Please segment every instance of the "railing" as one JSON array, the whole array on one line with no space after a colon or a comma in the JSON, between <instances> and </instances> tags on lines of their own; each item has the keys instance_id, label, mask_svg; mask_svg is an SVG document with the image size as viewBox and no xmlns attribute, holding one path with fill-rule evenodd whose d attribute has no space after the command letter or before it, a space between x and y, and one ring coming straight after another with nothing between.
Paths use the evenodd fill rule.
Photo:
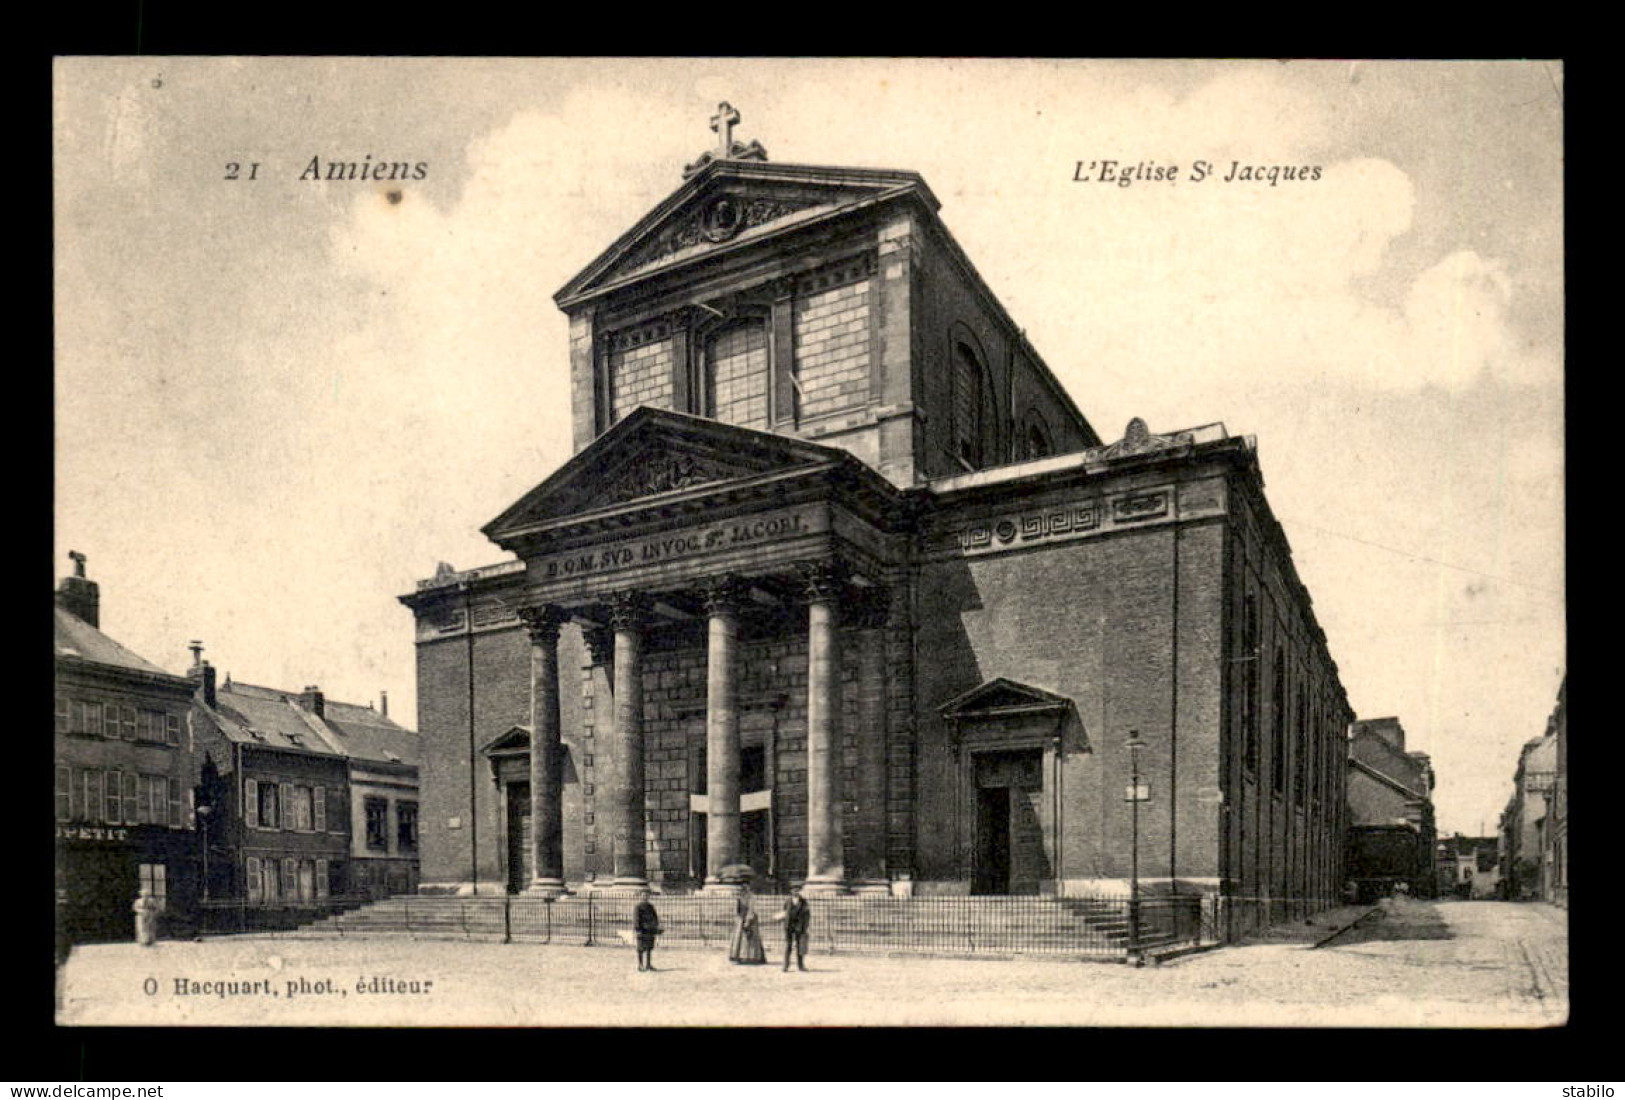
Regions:
<instances>
[{"instance_id":1,"label":"railing","mask_svg":"<svg viewBox=\"0 0 1625 1100\"><path fill-rule=\"evenodd\" d=\"M1041 955L1125 959L1182 947L1232 942L1271 926L1300 920L1341 904L1341 900L1191 895L1141 896L948 896L811 898L810 950L827 954L923 954L981 956ZM585 893L554 899L522 896L400 896L369 904L365 898L328 898L319 903L216 901L203 905L205 934L242 933L311 936L407 935L413 938L587 946L626 946L633 941L634 896ZM652 896L662 929L660 944L718 948L728 945L734 932L736 904L731 897L696 895ZM785 908L785 896L757 894L752 900L769 953L783 949L783 926L773 918Z\"/></svg>"},{"instance_id":2,"label":"railing","mask_svg":"<svg viewBox=\"0 0 1625 1100\"><path fill-rule=\"evenodd\" d=\"M1136 904L1126 897L854 897L810 899L809 949L826 954L888 953L1008 956L1022 954L1116 958L1181 945L1211 942L1200 896L1142 897ZM491 897L403 896L305 926L299 935L407 935L411 937L617 947L631 943L636 897L593 893L552 899L518 896ZM662 926L661 944L708 948L728 945L735 928L736 901L727 896L661 895L652 898ZM753 902L768 949L781 950L785 935L775 918L786 906L783 895L754 895Z\"/></svg>"},{"instance_id":3,"label":"railing","mask_svg":"<svg viewBox=\"0 0 1625 1100\"><path fill-rule=\"evenodd\" d=\"M241 898L200 900L198 904L198 934L215 935L291 931L329 917L367 905L377 899L361 895L305 900L252 901Z\"/></svg>"},{"instance_id":4,"label":"railing","mask_svg":"<svg viewBox=\"0 0 1625 1100\"><path fill-rule=\"evenodd\" d=\"M1276 925L1305 920L1321 912L1348 904L1341 898L1293 898L1212 895L1202 899L1203 942L1231 942Z\"/></svg>"}]
</instances>

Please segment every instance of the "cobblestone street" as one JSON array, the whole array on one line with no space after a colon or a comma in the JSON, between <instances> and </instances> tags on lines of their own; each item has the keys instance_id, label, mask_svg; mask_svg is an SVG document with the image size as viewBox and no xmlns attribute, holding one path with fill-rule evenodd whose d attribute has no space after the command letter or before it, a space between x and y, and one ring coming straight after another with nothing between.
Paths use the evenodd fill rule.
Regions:
<instances>
[{"instance_id":1,"label":"cobblestone street","mask_svg":"<svg viewBox=\"0 0 1625 1100\"><path fill-rule=\"evenodd\" d=\"M577 1026L691 1024L801 1025L1378 1026L1542 1027L1563 1023L1568 1011L1567 913L1538 903L1398 901L1320 950L1294 943L1231 947L1140 970L1108 963L809 956L810 973L783 974L777 965L743 968L728 964L721 951L657 950L655 973L635 973L633 953L626 948L432 941L234 938L198 943L166 942L146 951L132 945L95 945L75 951L66 969L59 1021L65 1024Z\"/></svg>"}]
</instances>

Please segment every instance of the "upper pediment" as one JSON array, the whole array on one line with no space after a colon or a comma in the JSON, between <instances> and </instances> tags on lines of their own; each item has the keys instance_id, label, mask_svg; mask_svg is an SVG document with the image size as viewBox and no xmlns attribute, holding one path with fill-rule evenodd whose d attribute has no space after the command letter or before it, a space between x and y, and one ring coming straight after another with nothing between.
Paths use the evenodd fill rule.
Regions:
<instances>
[{"instance_id":1,"label":"upper pediment","mask_svg":"<svg viewBox=\"0 0 1625 1100\"><path fill-rule=\"evenodd\" d=\"M805 468L857 463L847 452L804 441L650 407L640 407L588 446L484 528L485 535L506 548L506 540L542 523L602 511L624 504L719 483Z\"/></svg>"},{"instance_id":2,"label":"upper pediment","mask_svg":"<svg viewBox=\"0 0 1625 1100\"><path fill-rule=\"evenodd\" d=\"M911 193L920 194L935 211L937 202L915 172L774 164L762 161L718 159L707 164L554 295L562 309L618 286L681 266L697 258L739 248L764 238L868 204Z\"/></svg>"}]
</instances>

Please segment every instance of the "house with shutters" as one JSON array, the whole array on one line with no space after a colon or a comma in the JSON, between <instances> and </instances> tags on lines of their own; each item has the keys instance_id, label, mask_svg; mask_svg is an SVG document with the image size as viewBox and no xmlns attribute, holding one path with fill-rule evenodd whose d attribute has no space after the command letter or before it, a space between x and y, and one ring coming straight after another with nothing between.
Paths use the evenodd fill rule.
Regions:
<instances>
[{"instance_id":1,"label":"house with shutters","mask_svg":"<svg viewBox=\"0 0 1625 1100\"><path fill-rule=\"evenodd\" d=\"M195 725L203 759L198 811L209 854L205 908L256 910L254 925L296 923L347 898L384 896L415 890L417 882L417 771L415 734L387 717L387 699L381 708L329 700L315 685L293 692L218 678L194 643ZM216 912L214 928L230 928L231 913Z\"/></svg>"},{"instance_id":2,"label":"house with shutters","mask_svg":"<svg viewBox=\"0 0 1625 1100\"><path fill-rule=\"evenodd\" d=\"M137 655L101 631L99 585L85 575L85 555L74 553L75 573L63 580L55 595L54 620L55 705L54 732L57 935L61 944L130 939L134 934L133 900L145 887L159 903L159 934L164 937L189 935L196 917L200 852L191 801L200 763L187 720L192 684Z\"/></svg>"},{"instance_id":3,"label":"house with shutters","mask_svg":"<svg viewBox=\"0 0 1625 1100\"><path fill-rule=\"evenodd\" d=\"M346 894L351 830L347 758L320 726L321 696L315 689L294 693L227 680L217 685L214 668L199 658L191 671L195 682L194 723L203 760L197 810L209 857L204 889L204 909L240 906L282 911L294 921ZM214 913L211 926L223 928L221 913Z\"/></svg>"}]
</instances>

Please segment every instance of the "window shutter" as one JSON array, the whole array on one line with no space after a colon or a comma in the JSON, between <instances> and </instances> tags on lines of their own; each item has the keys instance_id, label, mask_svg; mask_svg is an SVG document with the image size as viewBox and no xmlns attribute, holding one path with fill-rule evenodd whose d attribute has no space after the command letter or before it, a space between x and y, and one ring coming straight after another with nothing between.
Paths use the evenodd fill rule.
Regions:
<instances>
[{"instance_id":1,"label":"window shutter","mask_svg":"<svg viewBox=\"0 0 1625 1100\"><path fill-rule=\"evenodd\" d=\"M314 788L313 799L313 827L316 832L326 832L327 791L325 787L318 786ZM317 879L321 881L322 876L320 872Z\"/></svg>"},{"instance_id":2,"label":"window shutter","mask_svg":"<svg viewBox=\"0 0 1625 1100\"><path fill-rule=\"evenodd\" d=\"M294 858L289 857L282 860L282 896L290 900L298 900L298 885L297 862Z\"/></svg>"},{"instance_id":3,"label":"window shutter","mask_svg":"<svg viewBox=\"0 0 1625 1100\"><path fill-rule=\"evenodd\" d=\"M58 821L71 821L71 768L59 764L56 768L56 817Z\"/></svg>"},{"instance_id":4,"label":"window shutter","mask_svg":"<svg viewBox=\"0 0 1625 1100\"><path fill-rule=\"evenodd\" d=\"M316 859L315 890L317 899L326 899L329 895L329 861L325 859Z\"/></svg>"},{"instance_id":5,"label":"window shutter","mask_svg":"<svg viewBox=\"0 0 1625 1100\"><path fill-rule=\"evenodd\" d=\"M137 773L131 772L125 774L123 786L123 815L126 823L137 824L142 822L139 806L139 777Z\"/></svg>"},{"instance_id":6,"label":"window shutter","mask_svg":"<svg viewBox=\"0 0 1625 1100\"><path fill-rule=\"evenodd\" d=\"M104 820L111 825L121 823L122 817L121 795L122 789L122 773L117 770L112 770L107 773L106 784L106 804Z\"/></svg>"},{"instance_id":7,"label":"window shutter","mask_svg":"<svg viewBox=\"0 0 1625 1100\"><path fill-rule=\"evenodd\" d=\"M258 782L253 779L246 779L244 783L244 818L246 826L253 828L259 828Z\"/></svg>"},{"instance_id":8,"label":"window shutter","mask_svg":"<svg viewBox=\"0 0 1625 1100\"><path fill-rule=\"evenodd\" d=\"M247 893L249 901L258 901L262 899L261 867L261 859L252 856L247 858Z\"/></svg>"},{"instance_id":9,"label":"window shutter","mask_svg":"<svg viewBox=\"0 0 1625 1100\"><path fill-rule=\"evenodd\" d=\"M169 777L168 782L168 824L171 829L180 829L183 823L182 818L181 791L180 780L176 777Z\"/></svg>"},{"instance_id":10,"label":"window shutter","mask_svg":"<svg viewBox=\"0 0 1625 1100\"><path fill-rule=\"evenodd\" d=\"M296 823L293 806L293 784L286 782L280 784L278 801L279 827L286 829L292 829Z\"/></svg>"}]
</instances>

